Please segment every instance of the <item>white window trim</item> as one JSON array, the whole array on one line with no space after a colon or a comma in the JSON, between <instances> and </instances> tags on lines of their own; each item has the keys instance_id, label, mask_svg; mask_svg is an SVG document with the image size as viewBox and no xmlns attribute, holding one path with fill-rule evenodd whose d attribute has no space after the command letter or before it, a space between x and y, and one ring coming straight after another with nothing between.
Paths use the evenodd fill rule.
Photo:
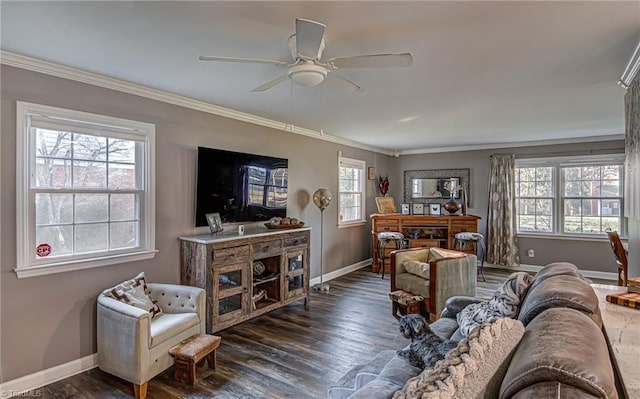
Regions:
<instances>
[{"instance_id":1,"label":"white window trim","mask_svg":"<svg viewBox=\"0 0 640 399\"><path fill-rule=\"evenodd\" d=\"M14 270L19 278L31 277L104 266L153 258L156 252L155 245L155 125L148 123L30 103L17 101L16 136L16 226L17 264ZM144 172L145 192L140 211L141 227L145 233L140 238L140 246L132 250L119 253L99 254L91 254L84 257L78 256L68 260L41 262L33 259L30 238L34 233L31 226L34 222L33 202L30 198L31 180L30 175L31 147L30 120L37 117L40 122L50 120L73 127L75 132L88 124L95 124L98 130L107 131L123 136L135 137L139 141L145 142Z\"/></svg>"},{"instance_id":2,"label":"white window trim","mask_svg":"<svg viewBox=\"0 0 640 399\"><path fill-rule=\"evenodd\" d=\"M366 170L366 161L343 157L338 156L338 201L337 212L338 228L342 228L360 226L366 224L365 215L366 194L365 190ZM339 167L347 167L358 168L362 170L362 177L360 181L361 203L360 219L343 222L340 219L340 212L341 208L340 199L340 178Z\"/></svg>"},{"instance_id":3,"label":"white window trim","mask_svg":"<svg viewBox=\"0 0 640 399\"><path fill-rule=\"evenodd\" d=\"M624 154L603 154L599 155L592 155L542 158L516 159L516 168L554 166L553 179L553 196L554 206L553 208L555 216L553 221L553 232L535 232L531 231L523 232L517 232L518 236L525 238L549 237L567 239L598 241L609 241L606 237L601 238L593 234L571 233L562 233L563 212L563 208L561 191L563 182L560 168L572 164L590 164L621 163L623 167L621 179L623 186L627 184L625 177L626 173L624 169ZM626 223L627 217L624 213L624 204L625 200L623 191L621 198L622 214L621 220L620 233L621 238L626 238L627 234L627 227Z\"/></svg>"}]
</instances>

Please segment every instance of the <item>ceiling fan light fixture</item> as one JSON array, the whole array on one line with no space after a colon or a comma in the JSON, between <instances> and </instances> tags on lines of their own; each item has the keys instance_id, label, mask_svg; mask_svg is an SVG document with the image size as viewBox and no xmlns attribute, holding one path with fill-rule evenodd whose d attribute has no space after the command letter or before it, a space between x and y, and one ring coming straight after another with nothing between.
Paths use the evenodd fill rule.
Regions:
<instances>
[{"instance_id":1,"label":"ceiling fan light fixture","mask_svg":"<svg viewBox=\"0 0 640 399\"><path fill-rule=\"evenodd\" d=\"M327 71L324 67L310 63L304 63L304 64L292 66L289 70L287 74L292 81L297 84L302 86L311 87L315 86L323 82L327 75Z\"/></svg>"}]
</instances>

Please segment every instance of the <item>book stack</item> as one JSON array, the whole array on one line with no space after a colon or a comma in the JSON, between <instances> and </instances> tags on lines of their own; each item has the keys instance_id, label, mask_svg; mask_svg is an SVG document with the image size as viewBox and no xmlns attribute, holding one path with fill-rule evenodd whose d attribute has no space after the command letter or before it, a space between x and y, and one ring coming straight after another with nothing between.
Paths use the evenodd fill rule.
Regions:
<instances>
[{"instance_id":1,"label":"book stack","mask_svg":"<svg viewBox=\"0 0 640 399\"><path fill-rule=\"evenodd\" d=\"M627 280L628 284L628 292L640 294L640 277L634 277L636 278L631 278Z\"/></svg>"}]
</instances>

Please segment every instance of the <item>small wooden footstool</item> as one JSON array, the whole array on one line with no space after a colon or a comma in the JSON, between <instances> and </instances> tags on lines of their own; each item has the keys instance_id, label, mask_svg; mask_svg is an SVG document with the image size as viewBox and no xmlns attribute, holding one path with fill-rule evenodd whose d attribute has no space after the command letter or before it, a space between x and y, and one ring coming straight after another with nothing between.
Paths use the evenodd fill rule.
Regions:
<instances>
[{"instance_id":1,"label":"small wooden footstool","mask_svg":"<svg viewBox=\"0 0 640 399\"><path fill-rule=\"evenodd\" d=\"M196 334L184 340L180 343L169 350L169 353L175 358L174 375L174 380L186 383L190 385L195 385L196 365L203 366L206 357L209 368L215 370L216 366L216 351L221 341L221 337L205 334Z\"/></svg>"},{"instance_id":2,"label":"small wooden footstool","mask_svg":"<svg viewBox=\"0 0 640 399\"><path fill-rule=\"evenodd\" d=\"M402 290L397 290L389 293L389 297L392 302L392 313L395 317L399 309L401 315L414 314L421 314L421 306L424 299L422 296L416 296L410 293L406 292Z\"/></svg>"}]
</instances>

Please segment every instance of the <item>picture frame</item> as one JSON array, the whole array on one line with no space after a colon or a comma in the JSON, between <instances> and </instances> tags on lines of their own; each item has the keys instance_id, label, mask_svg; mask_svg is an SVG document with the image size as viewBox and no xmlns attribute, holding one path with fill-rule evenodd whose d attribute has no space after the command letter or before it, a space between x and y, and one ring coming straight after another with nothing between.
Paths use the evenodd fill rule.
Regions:
<instances>
[{"instance_id":1,"label":"picture frame","mask_svg":"<svg viewBox=\"0 0 640 399\"><path fill-rule=\"evenodd\" d=\"M402 203L401 206L401 214L404 215L410 215L410 204L408 203Z\"/></svg>"},{"instance_id":2,"label":"picture frame","mask_svg":"<svg viewBox=\"0 0 640 399\"><path fill-rule=\"evenodd\" d=\"M369 180L375 180L376 178L376 176L375 167L368 167L367 172L368 181Z\"/></svg>"},{"instance_id":3,"label":"picture frame","mask_svg":"<svg viewBox=\"0 0 640 399\"><path fill-rule=\"evenodd\" d=\"M378 210L378 213L384 214L393 213L397 213L397 209L393 197L376 197L375 199Z\"/></svg>"},{"instance_id":4,"label":"picture frame","mask_svg":"<svg viewBox=\"0 0 640 399\"><path fill-rule=\"evenodd\" d=\"M422 203L413 203L412 206L412 214L415 215L423 215L424 213L424 204Z\"/></svg>"},{"instance_id":5,"label":"picture frame","mask_svg":"<svg viewBox=\"0 0 640 399\"><path fill-rule=\"evenodd\" d=\"M208 213L210 214L206 214L206 219L212 234L216 233L224 231L223 230L223 228L221 218L219 213Z\"/></svg>"},{"instance_id":6,"label":"picture frame","mask_svg":"<svg viewBox=\"0 0 640 399\"><path fill-rule=\"evenodd\" d=\"M428 205L428 209L429 215L441 216L441 204L439 203L431 203Z\"/></svg>"}]
</instances>

